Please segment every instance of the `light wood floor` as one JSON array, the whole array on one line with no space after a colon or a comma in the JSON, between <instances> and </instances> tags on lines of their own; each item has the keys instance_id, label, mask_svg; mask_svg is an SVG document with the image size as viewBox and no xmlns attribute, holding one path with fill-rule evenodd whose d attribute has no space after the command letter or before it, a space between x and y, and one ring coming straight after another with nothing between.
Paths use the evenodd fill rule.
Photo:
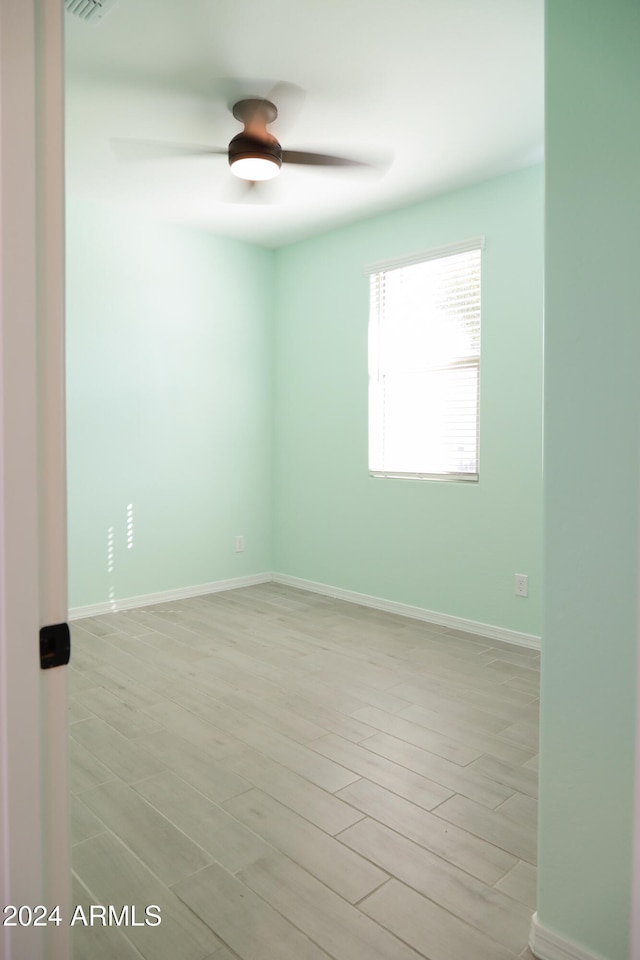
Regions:
<instances>
[{"instance_id":1,"label":"light wood floor","mask_svg":"<svg viewBox=\"0 0 640 960\"><path fill-rule=\"evenodd\" d=\"M72 626L71 728L74 904L136 905L138 922L149 904L161 907L161 926L73 927L76 960L327 960L510 960L532 956L526 947L534 901L536 850L538 653L276 585L268 584L74 622Z\"/></svg>"}]
</instances>

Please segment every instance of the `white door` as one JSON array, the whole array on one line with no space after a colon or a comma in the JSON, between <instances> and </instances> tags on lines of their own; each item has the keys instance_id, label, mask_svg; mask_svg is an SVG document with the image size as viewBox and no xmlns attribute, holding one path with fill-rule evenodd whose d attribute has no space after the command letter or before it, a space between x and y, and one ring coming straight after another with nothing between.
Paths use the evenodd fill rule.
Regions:
<instances>
[{"instance_id":1,"label":"white door","mask_svg":"<svg viewBox=\"0 0 640 960\"><path fill-rule=\"evenodd\" d=\"M69 955L69 843L66 782L65 667L40 670L39 627L66 621L66 509L64 436L63 239L63 0L0 0L0 912L0 959L5 960L66 960ZM36 916L28 911L41 904L50 909L59 904L61 922L35 925ZM26 908L14 917L3 908L9 905Z\"/></svg>"}]
</instances>

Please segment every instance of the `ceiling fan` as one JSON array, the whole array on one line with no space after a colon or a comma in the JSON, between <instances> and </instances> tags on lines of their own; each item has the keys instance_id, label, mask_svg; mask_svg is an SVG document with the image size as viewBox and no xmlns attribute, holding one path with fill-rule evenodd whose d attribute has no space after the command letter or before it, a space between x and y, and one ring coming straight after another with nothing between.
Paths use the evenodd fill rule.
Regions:
<instances>
[{"instance_id":1,"label":"ceiling fan","mask_svg":"<svg viewBox=\"0 0 640 960\"><path fill-rule=\"evenodd\" d=\"M340 166L345 167L370 166L366 162L349 158L297 150L283 150L278 140L267 130L267 126L277 118L278 110L270 100L253 98L239 101L232 108L233 116L245 125L243 131L234 136L229 144L228 155L231 172L241 179L252 181L268 180L278 175L283 163L288 163L321 166Z\"/></svg>"},{"instance_id":2,"label":"ceiling fan","mask_svg":"<svg viewBox=\"0 0 640 960\"><path fill-rule=\"evenodd\" d=\"M135 160L172 156L227 155L231 172L250 188L260 182L273 179L279 174L283 164L308 165L318 167L371 168L380 165L373 161L299 150L283 149L279 141L266 127L278 118L278 110L270 99L253 97L237 101L231 109L234 118L243 124L243 130L232 138L227 148L194 144L182 144L142 141L116 140L112 142L120 159Z\"/></svg>"}]
</instances>

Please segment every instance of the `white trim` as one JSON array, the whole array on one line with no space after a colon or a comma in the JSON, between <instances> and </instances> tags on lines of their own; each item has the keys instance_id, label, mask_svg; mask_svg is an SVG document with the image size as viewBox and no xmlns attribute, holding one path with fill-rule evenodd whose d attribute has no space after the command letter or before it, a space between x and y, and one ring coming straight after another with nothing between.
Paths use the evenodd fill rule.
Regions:
<instances>
[{"instance_id":1,"label":"white trim","mask_svg":"<svg viewBox=\"0 0 640 960\"><path fill-rule=\"evenodd\" d=\"M38 464L39 482L39 568L40 626L66 622L68 618L65 363L65 242L64 221L65 199L64 160L64 16L61 0L36 0L37 149L36 153L38 272L38 382L39 428ZM59 905L62 917L71 915L71 850L69 802L67 668L60 667L41 672L43 822L44 903ZM46 932L46 960L68 960L72 953L70 928L65 923Z\"/></svg>"},{"instance_id":2,"label":"white trim","mask_svg":"<svg viewBox=\"0 0 640 960\"><path fill-rule=\"evenodd\" d=\"M373 478L408 480L448 482L479 482L479 474L477 471L473 473L442 473L438 474L434 473L407 473L387 471L378 471L369 469L369 476Z\"/></svg>"},{"instance_id":3,"label":"white trim","mask_svg":"<svg viewBox=\"0 0 640 960\"><path fill-rule=\"evenodd\" d=\"M484 249L484 236L472 238L431 249L390 259L365 266L364 271L366 275L370 275L427 261L479 249Z\"/></svg>"},{"instance_id":4,"label":"white trim","mask_svg":"<svg viewBox=\"0 0 640 960\"><path fill-rule=\"evenodd\" d=\"M276 582L312 592L321 594L361 605L431 623L451 629L460 630L484 637L534 649L540 649L540 637L493 625L487 624L433 611L427 609L364 594L279 573L274 573L272 579Z\"/></svg>"},{"instance_id":5,"label":"white trim","mask_svg":"<svg viewBox=\"0 0 640 960\"><path fill-rule=\"evenodd\" d=\"M51 212L52 195L37 197L36 166L43 128L56 117L48 118L49 101L42 101L36 80L44 66L36 35L44 24L40 2L0 2L0 904L46 904L58 892L45 883L48 832L60 830L62 845L66 844L66 823L58 823L56 801L49 806L48 781L42 762L48 743L44 731L48 716L42 716L41 672L38 653L39 605L39 543L38 318L50 291L41 289L40 258L49 252L42 214ZM62 960L69 955L63 944L59 953L54 931L59 929L66 941L67 931L55 927L40 929L34 927L0 927L0 956L5 960L42 960L46 956ZM54 17L58 0L48 0L48 12ZM49 361L56 366L59 358L52 356ZM57 46L55 29L51 47ZM54 250L52 270L58 261Z\"/></svg>"},{"instance_id":6,"label":"white trim","mask_svg":"<svg viewBox=\"0 0 640 960\"><path fill-rule=\"evenodd\" d=\"M537 913L533 913L529 942L530 949L539 960L607 960L600 954L596 954L577 944L564 938L557 933L542 926L537 917Z\"/></svg>"},{"instance_id":7,"label":"white trim","mask_svg":"<svg viewBox=\"0 0 640 960\"><path fill-rule=\"evenodd\" d=\"M222 580L190 587L178 588L156 593L103 602L96 604L73 608L69 609L69 619L74 620L174 601L225 591L273 581L272 573L264 573Z\"/></svg>"},{"instance_id":8,"label":"white trim","mask_svg":"<svg viewBox=\"0 0 640 960\"><path fill-rule=\"evenodd\" d=\"M193 586L73 608L69 609L69 619L74 620L220 592L263 583L274 582L414 619L508 643L533 649L540 649L540 637L497 626L461 618L398 602L372 596L284 574L267 572Z\"/></svg>"}]
</instances>

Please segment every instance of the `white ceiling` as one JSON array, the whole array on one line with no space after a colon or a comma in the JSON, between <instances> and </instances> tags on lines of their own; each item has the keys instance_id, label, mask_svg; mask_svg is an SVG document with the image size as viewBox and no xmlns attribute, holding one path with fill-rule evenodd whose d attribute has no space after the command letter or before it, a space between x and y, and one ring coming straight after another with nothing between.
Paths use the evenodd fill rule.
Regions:
<instances>
[{"instance_id":1,"label":"white ceiling","mask_svg":"<svg viewBox=\"0 0 640 960\"><path fill-rule=\"evenodd\" d=\"M66 14L67 72L67 192L132 205L160 218L202 226L221 234L275 247L329 228L541 161L543 144L543 0L118 0L101 22L92 25ZM223 146L242 128L229 112L229 105L244 96L267 96L278 81L290 85L290 96L279 98L280 116L270 128L286 148L374 158L387 164L371 171L287 166L254 202L229 202L238 183L230 173L225 155L128 161L117 158L112 141L128 139Z\"/></svg>"}]
</instances>

